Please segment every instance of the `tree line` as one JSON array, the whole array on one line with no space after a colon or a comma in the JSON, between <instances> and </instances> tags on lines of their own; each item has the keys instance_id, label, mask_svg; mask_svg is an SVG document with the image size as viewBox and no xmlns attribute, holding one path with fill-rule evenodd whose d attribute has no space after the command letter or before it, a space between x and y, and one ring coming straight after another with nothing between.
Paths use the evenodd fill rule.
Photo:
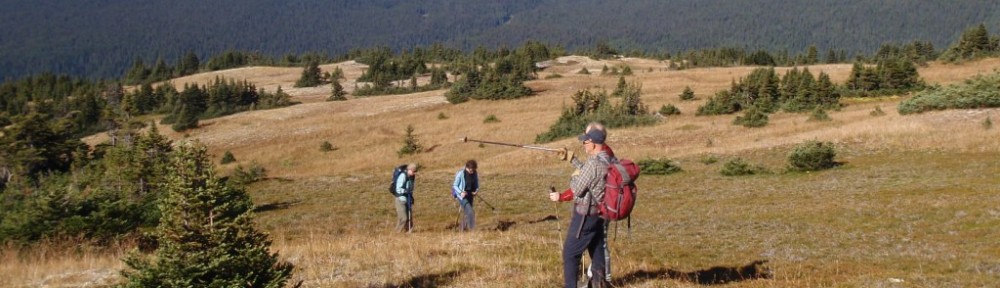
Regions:
<instances>
[{"instance_id":1,"label":"tree line","mask_svg":"<svg viewBox=\"0 0 1000 288\"><path fill-rule=\"evenodd\" d=\"M0 15L1 36L5 45L0 45L0 77L9 80L44 72L99 78L119 76L140 58L149 66L155 66L156 59L177 60L190 50L199 55L218 55L228 50L249 51L276 58L298 51L315 51L338 56L357 47L387 46L397 50L439 43L468 52L477 47L513 47L533 39L561 45L568 51L584 50L602 40L627 54L636 51L677 54L710 47L733 46L753 51L805 51L809 44L846 51L848 55L870 54L885 42L901 43L922 38L941 48L954 39L957 31L983 21L989 29L1000 29L995 17L996 1L972 0L957 2L914 1L890 5L869 1L786 2L771 0L756 0L735 2L687 0L668 1L642 0L623 3L596 1L534 1L462 2L434 0L416 2L395 0L367 2L305 0L292 5L262 0L205 2L189 0L161 3L109 0L105 6L88 3L33 3L6 0ZM291 21L271 21L275 19L295 19ZM775 16L773 9L784 11Z\"/></svg>"}]
</instances>

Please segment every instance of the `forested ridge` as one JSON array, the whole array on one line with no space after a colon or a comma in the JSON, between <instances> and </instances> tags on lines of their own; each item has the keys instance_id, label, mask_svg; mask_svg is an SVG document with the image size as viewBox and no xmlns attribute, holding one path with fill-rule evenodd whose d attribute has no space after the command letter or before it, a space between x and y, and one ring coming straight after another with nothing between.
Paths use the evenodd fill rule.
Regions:
<instances>
[{"instance_id":1,"label":"forested ridge","mask_svg":"<svg viewBox=\"0 0 1000 288\"><path fill-rule=\"evenodd\" d=\"M312 51L334 55L344 54L352 49L379 46L404 49L436 43L468 51L476 47L515 47L531 39L571 50L590 48L603 40L624 52L680 53L687 50L726 46L798 53L815 44L822 52L830 49L869 54L885 43L927 41L943 49L964 29L983 22L992 32L1000 29L999 2L983 0L959 1L908 1L889 4L875 1L805 1L793 2L770 0L736 1L712 0L554 1L398 1L325 1L311 0L288 2L253 0L190 1L52 0L28 1L0 0L0 65L0 78L9 80L43 72L99 78L120 76L138 59L150 64L160 58L172 63L191 51L203 58L229 50L252 51L275 57Z\"/></svg>"}]
</instances>

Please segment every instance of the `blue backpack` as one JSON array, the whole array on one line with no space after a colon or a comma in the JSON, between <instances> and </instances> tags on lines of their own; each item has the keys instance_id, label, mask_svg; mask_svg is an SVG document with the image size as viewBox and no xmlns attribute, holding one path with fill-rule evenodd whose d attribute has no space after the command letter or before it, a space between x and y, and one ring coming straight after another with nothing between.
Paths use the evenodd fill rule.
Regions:
<instances>
[{"instance_id":1,"label":"blue backpack","mask_svg":"<svg viewBox=\"0 0 1000 288\"><path fill-rule=\"evenodd\" d=\"M397 184L397 180L400 174L402 174L406 173L407 165L408 164L404 164L394 168L392 175L392 180L388 190L390 194L391 194L395 197L399 196L396 191Z\"/></svg>"}]
</instances>

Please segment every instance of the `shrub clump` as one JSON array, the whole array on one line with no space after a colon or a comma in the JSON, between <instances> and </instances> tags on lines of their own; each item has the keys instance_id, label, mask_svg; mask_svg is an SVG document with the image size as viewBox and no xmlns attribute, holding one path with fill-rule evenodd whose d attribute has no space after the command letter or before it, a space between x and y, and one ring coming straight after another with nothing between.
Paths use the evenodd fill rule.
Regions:
<instances>
[{"instance_id":1,"label":"shrub clump","mask_svg":"<svg viewBox=\"0 0 1000 288\"><path fill-rule=\"evenodd\" d=\"M250 164L250 166L245 168L241 165L237 165L237 167L230 178L231 183L235 184L238 186L244 186L256 182L263 180L267 177L267 172L265 168L255 161Z\"/></svg>"},{"instance_id":2,"label":"shrub clump","mask_svg":"<svg viewBox=\"0 0 1000 288\"><path fill-rule=\"evenodd\" d=\"M695 100L695 95L693 90L688 86L686 86L682 93L679 96L680 100L685 101Z\"/></svg>"},{"instance_id":3,"label":"shrub clump","mask_svg":"<svg viewBox=\"0 0 1000 288\"><path fill-rule=\"evenodd\" d=\"M662 106L661 107L659 111L660 115L664 116L673 115L680 115L681 111L675 106L671 104L666 104Z\"/></svg>"},{"instance_id":4,"label":"shrub clump","mask_svg":"<svg viewBox=\"0 0 1000 288\"><path fill-rule=\"evenodd\" d=\"M822 108L816 107L818 108L814 109L809 118L809 121L830 121L832 120L828 114Z\"/></svg>"},{"instance_id":5,"label":"shrub clump","mask_svg":"<svg viewBox=\"0 0 1000 288\"><path fill-rule=\"evenodd\" d=\"M672 161L668 159L645 159L641 160L637 163L641 168L642 174L653 175L667 175L683 171L678 165Z\"/></svg>"},{"instance_id":6,"label":"shrub clump","mask_svg":"<svg viewBox=\"0 0 1000 288\"><path fill-rule=\"evenodd\" d=\"M884 116L887 114L879 107L881 106L876 106L873 111L872 111L868 114L875 117Z\"/></svg>"},{"instance_id":7,"label":"shrub clump","mask_svg":"<svg viewBox=\"0 0 1000 288\"><path fill-rule=\"evenodd\" d=\"M898 106L899 113L903 115L919 113L936 110L989 108L1000 107L1000 72L985 76L977 76L964 82L964 84L950 85L946 87L933 87L916 94L912 98L902 101Z\"/></svg>"},{"instance_id":8,"label":"shrub clump","mask_svg":"<svg viewBox=\"0 0 1000 288\"><path fill-rule=\"evenodd\" d=\"M733 124L736 125L741 125L745 127L752 128L767 126L769 117L765 112L755 107L750 107L752 108L746 110L744 116L738 116L734 119Z\"/></svg>"},{"instance_id":9,"label":"shrub clump","mask_svg":"<svg viewBox=\"0 0 1000 288\"><path fill-rule=\"evenodd\" d=\"M724 176L739 176L761 174L767 173L769 171L767 169L761 166L757 165L752 165L741 158L736 158L726 162L720 172Z\"/></svg>"},{"instance_id":10,"label":"shrub clump","mask_svg":"<svg viewBox=\"0 0 1000 288\"><path fill-rule=\"evenodd\" d=\"M705 155L699 160L702 164L709 165L713 164L717 162L718 162L718 158L714 155Z\"/></svg>"},{"instance_id":11,"label":"shrub clump","mask_svg":"<svg viewBox=\"0 0 1000 288\"><path fill-rule=\"evenodd\" d=\"M648 125L655 123L659 119L648 113L647 108L641 101L641 87L635 83L624 85L611 94L620 95L621 99L617 104L612 104L609 99L609 94L605 91L593 92L589 90L581 90L572 96L574 106L564 108L562 114L555 124L551 126L547 132L536 136L535 143L543 143L578 134L580 128L591 122L601 122L608 128L626 127Z\"/></svg>"},{"instance_id":12,"label":"shrub clump","mask_svg":"<svg viewBox=\"0 0 1000 288\"><path fill-rule=\"evenodd\" d=\"M827 142L807 141L807 142L797 145L788 157L789 169L793 171L816 171L834 167L837 163L833 160L836 154L832 143Z\"/></svg>"},{"instance_id":13,"label":"shrub clump","mask_svg":"<svg viewBox=\"0 0 1000 288\"><path fill-rule=\"evenodd\" d=\"M235 162L236 160L234 156L230 151L226 151L223 156L220 163L223 165Z\"/></svg>"},{"instance_id":14,"label":"shrub clump","mask_svg":"<svg viewBox=\"0 0 1000 288\"><path fill-rule=\"evenodd\" d=\"M483 122L484 124L493 123L497 123L501 121L495 116L496 115L491 114L484 118Z\"/></svg>"},{"instance_id":15,"label":"shrub clump","mask_svg":"<svg viewBox=\"0 0 1000 288\"><path fill-rule=\"evenodd\" d=\"M323 141L320 146L320 151L323 152L327 152L335 150L335 147L328 141Z\"/></svg>"}]
</instances>

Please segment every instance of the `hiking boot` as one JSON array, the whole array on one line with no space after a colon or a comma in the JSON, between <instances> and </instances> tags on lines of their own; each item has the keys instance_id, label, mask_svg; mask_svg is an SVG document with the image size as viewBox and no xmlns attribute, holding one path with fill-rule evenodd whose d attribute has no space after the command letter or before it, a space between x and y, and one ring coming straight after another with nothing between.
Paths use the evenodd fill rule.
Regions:
<instances>
[{"instance_id":1,"label":"hiking boot","mask_svg":"<svg viewBox=\"0 0 1000 288\"><path fill-rule=\"evenodd\" d=\"M591 288L611 288L613 287L611 283L606 280L602 277L600 278L590 278L588 282L586 287Z\"/></svg>"}]
</instances>

